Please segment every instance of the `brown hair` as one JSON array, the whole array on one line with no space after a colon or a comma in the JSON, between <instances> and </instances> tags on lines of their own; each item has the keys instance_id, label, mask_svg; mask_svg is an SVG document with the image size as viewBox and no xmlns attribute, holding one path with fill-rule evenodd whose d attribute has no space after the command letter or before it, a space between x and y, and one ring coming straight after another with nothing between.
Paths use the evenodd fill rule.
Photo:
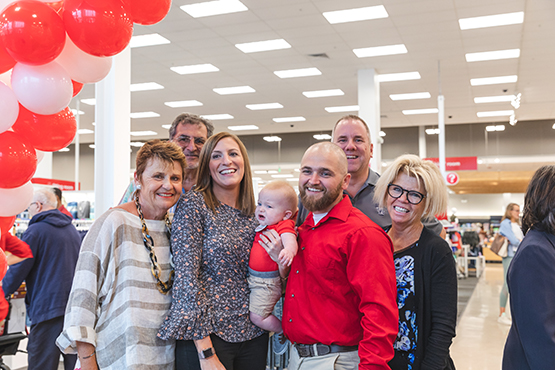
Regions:
<instances>
[{"instance_id":1,"label":"brown hair","mask_svg":"<svg viewBox=\"0 0 555 370\"><path fill-rule=\"evenodd\" d=\"M219 141L225 138L230 138L234 140L239 147L244 163L244 174L240 184L239 195L237 202L237 208L245 215L249 216L254 214L255 206L254 194L252 176L248 155L245 146L237 136L227 132L220 132L207 140L200 153L197 181L195 191L202 193L207 206L214 211L220 205L220 201L216 197L213 191L213 180L210 173L209 163L211 159L211 155Z\"/></svg>"},{"instance_id":2,"label":"brown hair","mask_svg":"<svg viewBox=\"0 0 555 370\"><path fill-rule=\"evenodd\" d=\"M150 159L158 159L169 164L173 164L173 162L177 162L180 166L182 170L182 174L184 173L187 165L185 156L182 150L179 146L172 142L159 140L158 138L147 142L139 149L136 159L136 176L140 181Z\"/></svg>"},{"instance_id":3,"label":"brown hair","mask_svg":"<svg viewBox=\"0 0 555 370\"><path fill-rule=\"evenodd\" d=\"M266 190L270 191L277 190L281 192L282 197L280 200L285 206L286 210L290 210L294 216L296 212L298 204L298 197L295 191L291 185L287 181L281 180L274 180L265 185L262 189L261 192Z\"/></svg>"},{"instance_id":4,"label":"brown hair","mask_svg":"<svg viewBox=\"0 0 555 370\"><path fill-rule=\"evenodd\" d=\"M550 233L555 235L555 165L542 166L542 167L535 172L530 182L525 195L522 225L522 230L525 234L530 228Z\"/></svg>"},{"instance_id":5,"label":"brown hair","mask_svg":"<svg viewBox=\"0 0 555 370\"><path fill-rule=\"evenodd\" d=\"M506 219L509 219L512 223L512 217L511 212L515 206L520 207L517 203L509 203L506 208L505 212L502 218L502 221ZM518 219L517 222L520 226L520 219Z\"/></svg>"},{"instance_id":6,"label":"brown hair","mask_svg":"<svg viewBox=\"0 0 555 370\"><path fill-rule=\"evenodd\" d=\"M212 136L214 131L214 125L208 120L200 116L189 113L182 113L175 118L170 127L169 132L169 139L173 141L178 125L180 124L201 125L201 124L205 126L207 131L207 137Z\"/></svg>"}]
</instances>

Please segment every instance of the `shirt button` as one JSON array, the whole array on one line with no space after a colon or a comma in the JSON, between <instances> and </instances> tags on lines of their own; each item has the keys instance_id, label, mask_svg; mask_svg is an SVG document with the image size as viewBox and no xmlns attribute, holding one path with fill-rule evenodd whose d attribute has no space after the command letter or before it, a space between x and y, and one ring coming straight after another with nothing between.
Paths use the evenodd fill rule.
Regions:
<instances>
[{"instance_id":1,"label":"shirt button","mask_svg":"<svg viewBox=\"0 0 555 370\"><path fill-rule=\"evenodd\" d=\"M292 319L289 319L289 322L292 322Z\"/></svg>"},{"instance_id":2,"label":"shirt button","mask_svg":"<svg viewBox=\"0 0 555 370\"><path fill-rule=\"evenodd\" d=\"M296 272L298 275L299 271L299 270L297 270Z\"/></svg>"},{"instance_id":3,"label":"shirt button","mask_svg":"<svg viewBox=\"0 0 555 370\"><path fill-rule=\"evenodd\" d=\"M296 295L293 294L290 296L294 297Z\"/></svg>"},{"instance_id":4,"label":"shirt button","mask_svg":"<svg viewBox=\"0 0 555 370\"><path fill-rule=\"evenodd\" d=\"M303 250L305 250L305 247L300 248Z\"/></svg>"}]
</instances>

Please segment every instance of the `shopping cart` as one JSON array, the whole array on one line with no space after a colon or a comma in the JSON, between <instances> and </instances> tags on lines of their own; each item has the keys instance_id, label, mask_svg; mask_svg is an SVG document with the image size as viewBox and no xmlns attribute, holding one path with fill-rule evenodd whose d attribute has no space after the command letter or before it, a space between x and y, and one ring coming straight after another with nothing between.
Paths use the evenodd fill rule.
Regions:
<instances>
[{"instance_id":1,"label":"shopping cart","mask_svg":"<svg viewBox=\"0 0 555 370\"><path fill-rule=\"evenodd\" d=\"M25 352L18 349L20 341L27 338L28 333L26 327L24 332L10 333L9 324L10 317L12 313L12 304L9 300L9 309L8 314L5 320L2 334L0 336L0 370L10 370L10 368L5 364L3 360L3 356L14 355L18 352Z\"/></svg>"}]
</instances>

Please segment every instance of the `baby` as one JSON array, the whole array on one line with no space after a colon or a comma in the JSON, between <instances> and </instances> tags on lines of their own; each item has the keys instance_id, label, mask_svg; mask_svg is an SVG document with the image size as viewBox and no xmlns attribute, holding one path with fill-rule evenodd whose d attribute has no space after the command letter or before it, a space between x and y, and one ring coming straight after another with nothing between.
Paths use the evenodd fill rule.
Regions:
<instances>
[{"instance_id":1,"label":"baby","mask_svg":"<svg viewBox=\"0 0 555 370\"><path fill-rule=\"evenodd\" d=\"M284 272L280 270L277 263L272 260L266 251L260 244L260 236L264 230L274 230L279 234L284 248L279 255L279 262L285 266L290 266L293 258L297 252L297 245L294 219L296 215L298 198L293 188L286 181L273 181L264 186L260 193L255 215L260 225L256 230L257 232L250 256L249 265L249 276L248 280L250 289L250 318L253 323L264 330L281 333L282 329L280 320L275 316L271 314L282 293L281 278L285 278Z\"/></svg>"}]
</instances>

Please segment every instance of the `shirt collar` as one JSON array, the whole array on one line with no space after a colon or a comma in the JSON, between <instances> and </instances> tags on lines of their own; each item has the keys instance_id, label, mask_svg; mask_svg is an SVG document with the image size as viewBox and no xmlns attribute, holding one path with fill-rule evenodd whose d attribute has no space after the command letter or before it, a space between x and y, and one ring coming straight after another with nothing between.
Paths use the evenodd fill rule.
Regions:
<instances>
[{"instance_id":1,"label":"shirt collar","mask_svg":"<svg viewBox=\"0 0 555 370\"><path fill-rule=\"evenodd\" d=\"M329 218L335 218L340 220L344 222L346 221L353 207L349 197L344 193L342 200L332 208L324 218L319 222L317 226L324 224ZM314 227L314 220L311 212L304 222L310 227Z\"/></svg>"}]
</instances>

